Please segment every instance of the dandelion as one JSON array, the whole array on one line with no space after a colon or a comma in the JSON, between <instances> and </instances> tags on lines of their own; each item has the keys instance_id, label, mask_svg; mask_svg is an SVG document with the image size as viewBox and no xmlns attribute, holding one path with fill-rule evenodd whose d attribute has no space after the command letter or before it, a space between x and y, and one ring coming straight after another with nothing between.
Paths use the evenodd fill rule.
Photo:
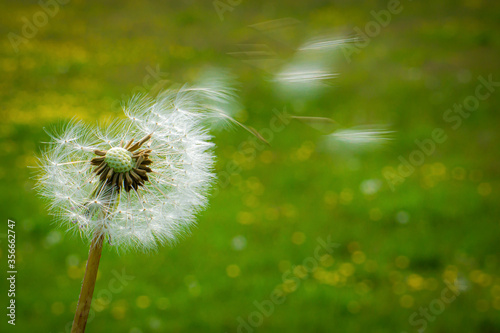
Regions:
<instances>
[{"instance_id":1,"label":"dandelion","mask_svg":"<svg viewBox=\"0 0 500 333\"><path fill-rule=\"evenodd\" d=\"M212 171L214 161L211 140L207 123L218 120L231 122L233 118L227 108L231 103L232 93L219 80L217 85L207 85L203 87L184 87L166 90L155 98L143 96L134 97L124 111L127 119L114 121L106 126L93 127L74 121L54 133L49 134L52 139L39 158L40 174L37 187L39 191L49 202L48 209L60 222L90 241L90 252L74 322L72 332L84 332L91 301L104 239L118 249L152 250L163 244L172 244L193 225L195 217L207 204L207 193L215 177Z\"/></svg>"},{"instance_id":2,"label":"dandelion","mask_svg":"<svg viewBox=\"0 0 500 333\"><path fill-rule=\"evenodd\" d=\"M142 98L133 100L133 105L126 111L129 121L115 121L105 129L93 129L81 123L74 122L66 126L61 134L52 135L52 142L40 158L41 174L39 181L40 192L50 200L49 209L60 221L90 240L97 234L105 235L111 243L119 249L137 248L141 250L151 250L161 244L174 242L179 234L189 227L195 214L206 205L206 193L213 178L211 170L213 159L211 138L199 117L183 113L179 110L169 111L163 101ZM140 114L140 110L149 110Z\"/></svg>"}]
</instances>

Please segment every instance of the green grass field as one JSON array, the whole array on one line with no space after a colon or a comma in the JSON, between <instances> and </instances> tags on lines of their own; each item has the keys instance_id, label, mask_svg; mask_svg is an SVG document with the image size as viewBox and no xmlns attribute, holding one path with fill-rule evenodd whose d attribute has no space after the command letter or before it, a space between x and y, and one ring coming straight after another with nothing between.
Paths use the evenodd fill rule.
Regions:
<instances>
[{"instance_id":1,"label":"green grass field","mask_svg":"<svg viewBox=\"0 0 500 333\"><path fill-rule=\"evenodd\" d=\"M274 92L267 72L244 57L232 55L240 44L263 44L275 51L280 60L291 56L291 50L316 31L337 30L352 36L357 26L364 32L366 23L375 21L370 11L386 10L390 1L246 1L233 3L220 17L211 1L172 2L132 1L87 2L74 0L58 7L58 12L14 47L9 40L9 32L23 37L23 26L42 10L37 1L7 1L0 12L0 101L2 154L0 204L2 219L0 256L2 271L7 272L7 218L15 220L17 253L16 326L7 324L8 317L2 312L1 332L69 332L85 267L89 244L56 225L33 188L35 156L48 137L42 129L75 118L91 122L122 116L119 104L135 92L161 88L167 82L190 82L209 66L228 68L239 80L243 109L237 119L259 130L269 128L274 109L296 115L330 117L346 127L368 124L390 124L395 138L382 149L325 151L321 144L322 132L299 122L291 122L273 136L270 146L259 146L248 159L238 148L252 136L240 129L215 132L218 184L208 209L199 216L197 227L174 248L163 248L154 254L118 253L111 245L104 248L87 332L392 332L500 332L500 189L499 84L480 89L488 95L463 116L446 110L473 100L481 77L500 82L500 4L489 0L474 0L429 2L402 0L399 12L349 60L340 56L339 76L323 94L307 100ZM401 158L415 159L421 149L414 140L428 141L439 128L447 139L433 144L434 148L408 176L387 181L386 175L395 175ZM298 23L272 37L251 25L289 17ZM0 281L3 311L7 313L7 279ZM315 256L320 239L337 244ZM229 163L237 163L239 170L228 170ZM283 294L278 301L275 290Z\"/></svg>"}]
</instances>

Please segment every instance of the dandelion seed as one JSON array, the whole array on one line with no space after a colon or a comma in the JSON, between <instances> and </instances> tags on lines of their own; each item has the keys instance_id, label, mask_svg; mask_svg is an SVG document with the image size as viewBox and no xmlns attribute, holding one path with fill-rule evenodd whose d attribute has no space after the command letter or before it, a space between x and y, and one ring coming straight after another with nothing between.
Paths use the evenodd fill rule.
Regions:
<instances>
[{"instance_id":1,"label":"dandelion seed","mask_svg":"<svg viewBox=\"0 0 500 333\"><path fill-rule=\"evenodd\" d=\"M283 72L277 74L276 80L285 83L305 83L331 79L337 76L339 74L332 73L320 68L321 69L302 67L293 68Z\"/></svg>"},{"instance_id":2,"label":"dandelion seed","mask_svg":"<svg viewBox=\"0 0 500 333\"><path fill-rule=\"evenodd\" d=\"M368 125L346 129L341 129L327 136L327 142L332 144L339 143L346 144L360 148L378 146L391 141L394 131L388 130L386 126L372 126Z\"/></svg>"},{"instance_id":3,"label":"dandelion seed","mask_svg":"<svg viewBox=\"0 0 500 333\"><path fill-rule=\"evenodd\" d=\"M324 50L332 50L342 46L348 43L360 41L358 37L344 38L335 38L331 36L326 36L324 37L316 37L305 42L298 50L301 51Z\"/></svg>"},{"instance_id":4,"label":"dandelion seed","mask_svg":"<svg viewBox=\"0 0 500 333\"><path fill-rule=\"evenodd\" d=\"M295 95L312 97L324 87L333 79L339 75L335 69L337 63L336 52L342 46L356 39L350 38L337 39L331 36L315 37L308 40L298 48L292 58L283 65L280 70L275 73L273 81L277 84L278 90L288 96L292 93Z\"/></svg>"}]
</instances>

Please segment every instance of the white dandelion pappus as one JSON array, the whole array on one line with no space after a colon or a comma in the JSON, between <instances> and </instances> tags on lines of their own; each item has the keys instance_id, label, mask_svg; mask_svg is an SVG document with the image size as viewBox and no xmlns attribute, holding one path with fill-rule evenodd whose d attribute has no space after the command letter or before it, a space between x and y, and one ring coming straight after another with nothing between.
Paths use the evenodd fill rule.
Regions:
<instances>
[{"instance_id":1,"label":"white dandelion pappus","mask_svg":"<svg viewBox=\"0 0 500 333\"><path fill-rule=\"evenodd\" d=\"M355 40L351 38L336 38L332 36L321 36L309 39L296 49L294 54L291 59L282 66L280 70L276 71L273 79L279 91L286 96L295 95L312 97L328 85L330 81L339 75L336 71L338 61L337 51L344 45Z\"/></svg>"},{"instance_id":2,"label":"white dandelion pappus","mask_svg":"<svg viewBox=\"0 0 500 333\"><path fill-rule=\"evenodd\" d=\"M343 38L337 38L330 36L326 36L320 37L313 38L304 43L298 50L301 51L330 51L340 47L348 43L359 41L359 37Z\"/></svg>"},{"instance_id":3,"label":"white dandelion pappus","mask_svg":"<svg viewBox=\"0 0 500 333\"><path fill-rule=\"evenodd\" d=\"M344 129L340 129L331 134L326 136L326 140L330 145L338 143L342 144L346 144L352 147L362 148L367 147L379 146L392 140L392 138L394 131L388 129L386 125L367 125Z\"/></svg>"},{"instance_id":4,"label":"white dandelion pappus","mask_svg":"<svg viewBox=\"0 0 500 333\"><path fill-rule=\"evenodd\" d=\"M321 68L313 68L299 67L297 68L291 68L286 71L279 73L276 77L276 81L287 83L301 83L314 82L322 80L326 80L331 79L339 75L335 73L331 73Z\"/></svg>"},{"instance_id":5,"label":"white dandelion pappus","mask_svg":"<svg viewBox=\"0 0 500 333\"><path fill-rule=\"evenodd\" d=\"M156 98L135 96L124 111L128 119L114 122L103 128L94 129L79 122L72 122L63 128L60 134L52 135L52 141L40 158L41 170L38 185L41 194L49 199L49 210L63 222L90 240L98 234L107 235L112 244L118 248L148 250L156 248L159 244L172 243L192 225L196 214L207 205L206 194L214 178L212 171L213 161L212 145L206 124L207 118L218 116L223 112L225 118L230 117L219 104L228 96L221 92L212 99L207 98L213 91L182 87L175 90L167 90Z\"/></svg>"},{"instance_id":6,"label":"white dandelion pappus","mask_svg":"<svg viewBox=\"0 0 500 333\"><path fill-rule=\"evenodd\" d=\"M235 82L228 72L218 69L212 69L205 72L196 84L190 85L186 84L178 88L172 88L162 93L159 98L166 104L171 106L181 112L193 115L196 114L204 120L211 128L226 127L233 124L241 125L234 118L236 111L241 108L237 100Z\"/></svg>"}]
</instances>

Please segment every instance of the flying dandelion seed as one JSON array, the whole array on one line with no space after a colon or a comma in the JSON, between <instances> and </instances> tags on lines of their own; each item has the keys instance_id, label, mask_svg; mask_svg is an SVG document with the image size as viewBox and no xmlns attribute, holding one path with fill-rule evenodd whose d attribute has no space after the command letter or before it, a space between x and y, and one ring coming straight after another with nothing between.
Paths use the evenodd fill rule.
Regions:
<instances>
[{"instance_id":1,"label":"flying dandelion seed","mask_svg":"<svg viewBox=\"0 0 500 333\"><path fill-rule=\"evenodd\" d=\"M359 150L378 148L382 147L393 140L394 131L389 130L386 125L368 125L364 126L360 126L351 128L337 130L329 135L325 135L323 141L323 147L329 150L336 151L344 153L348 153L352 151Z\"/></svg>"},{"instance_id":2,"label":"flying dandelion seed","mask_svg":"<svg viewBox=\"0 0 500 333\"><path fill-rule=\"evenodd\" d=\"M295 95L312 97L329 83L333 79L340 75L334 71L338 62L336 54L340 47L355 40L354 38L335 38L331 36L325 37L315 37L308 40L296 49L295 53L291 59L282 66L280 70L276 71L273 80L276 83L278 90L286 96L292 93Z\"/></svg>"},{"instance_id":3,"label":"flying dandelion seed","mask_svg":"<svg viewBox=\"0 0 500 333\"><path fill-rule=\"evenodd\" d=\"M332 50L340 47L348 43L355 42L360 39L356 37L348 38L342 38L336 39L328 36L319 38L318 37L311 39L302 45L298 50L300 51L323 50Z\"/></svg>"},{"instance_id":4,"label":"flying dandelion seed","mask_svg":"<svg viewBox=\"0 0 500 333\"><path fill-rule=\"evenodd\" d=\"M352 144L362 145L371 144L378 144L386 142L392 140L392 134L395 131L388 130L384 127L358 127L347 129L340 130L330 135L336 140Z\"/></svg>"},{"instance_id":5,"label":"flying dandelion seed","mask_svg":"<svg viewBox=\"0 0 500 333\"><path fill-rule=\"evenodd\" d=\"M295 68L276 74L276 81L287 83L303 83L312 82L331 79L337 76L339 74L332 73L320 68L316 68L298 67L300 68Z\"/></svg>"}]
</instances>

